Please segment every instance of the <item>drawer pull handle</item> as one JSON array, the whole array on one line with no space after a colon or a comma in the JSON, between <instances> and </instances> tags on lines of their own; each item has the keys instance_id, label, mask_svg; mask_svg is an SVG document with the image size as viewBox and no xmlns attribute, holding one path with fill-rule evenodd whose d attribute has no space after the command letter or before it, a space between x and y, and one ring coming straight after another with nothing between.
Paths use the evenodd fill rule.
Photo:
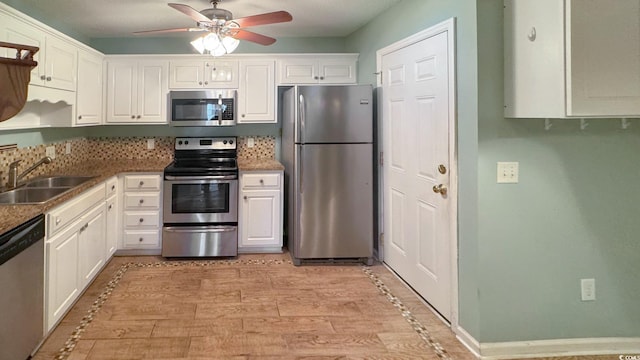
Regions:
<instances>
[{"instance_id":1,"label":"drawer pull handle","mask_svg":"<svg viewBox=\"0 0 640 360\"><path fill-rule=\"evenodd\" d=\"M140 218L139 221L141 223L143 223L144 219L142 218Z\"/></svg>"},{"instance_id":2,"label":"drawer pull handle","mask_svg":"<svg viewBox=\"0 0 640 360\"><path fill-rule=\"evenodd\" d=\"M140 237L139 240L139 242L143 242L144 238L142 237Z\"/></svg>"},{"instance_id":3,"label":"drawer pull handle","mask_svg":"<svg viewBox=\"0 0 640 360\"><path fill-rule=\"evenodd\" d=\"M144 181L140 181L139 184L140 188L141 187L144 185Z\"/></svg>"},{"instance_id":4,"label":"drawer pull handle","mask_svg":"<svg viewBox=\"0 0 640 360\"><path fill-rule=\"evenodd\" d=\"M108 210L111 210L113 206L111 203L108 207Z\"/></svg>"},{"instance_id":5,"label":"drawer pull handle","mask_svg":"<svg viewBox=\"0 0 640 360\"><path fill-rule=\"evenodd\" d=\"M258 181L262 184L264 184L264 180L262 179L261 179Z\"/></svg>"},{"instance_id":6,"label":"drawer pull handle","mask_svg":"<svg viewBox=\"0 0 640 360\"><path fill-rule=\"evenodd\" d=\"M139 202L141 204L145 203L144 202L144 199L140 199Z\"/></svg>"},{"instance_id":7,"label":"drawer pull handle","mask_svg":"<svg viewBox=\"0 0 640 360\"><path fill-rule=\"evenodd\" d=\"M115 190L115 185L112 185L111 189L112 191Z\"/></svg>"},{"instance_id":8,"label":"drawer pull handle","mask_svg":"<svg viewBox=\"0 0 640 360\"><path fill-rule=\"evenodd\" d=\"M57 226L59 223L60 225L61 219L60 218L57 218L55 222Z\"/></svg>"}]
</instances>

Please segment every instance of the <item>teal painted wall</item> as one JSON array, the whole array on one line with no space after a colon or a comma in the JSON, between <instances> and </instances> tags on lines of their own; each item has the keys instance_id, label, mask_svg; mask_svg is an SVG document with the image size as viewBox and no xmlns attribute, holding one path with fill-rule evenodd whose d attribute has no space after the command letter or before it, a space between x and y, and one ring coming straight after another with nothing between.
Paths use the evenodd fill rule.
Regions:
<instances>
[{"instance_id":1,"label":"teal painted wall","mask_svg":"<svg viewBox=\"0 0 640 360\"><path fill-rule=\"evenodd\" d=\"M83 137L87 136L88 130L90 128L49 128L45 129L15 130L0 130L0 145L12 144L16 144L20 147L37 146L35 145L46 144L63 141L69 139Z\"/></svg>"},{"instance_id":2,"label":"teal painted wall","mask_svg":"<svg viewBox=\"0 0 640 360\"><path fill-rule=\"evenodd\" d=\"M516 341L562 338L615 337L638 337L640 333L640 283L637 278L640 273L640 223L636 218L640 194L634 187L640 182L640 164L635 156L640 150L640 122L634 121L628 130L620 130L620 119L591 120L587 129L581 132L578 120L556 120L549 131L544 130L543 120L525 119L504 119L503 114L503 11L502 0L478 0L479 106L478 242L479 256L478 272L480 307L480 341L485 342ZM520 183L496 185L496 161L518 161L520 165ZM596 302L580 302L580 278L596 278Z\"/></svg>"},{"instance_id":3,"label":"teal painted wall","mask_svg":"<svg viewBox=\"0 0 640 360\"><path fill-rule=\"evenodd\" d=\"M96 49L106 54L197 54L190 44L190 39L197 37L190 35L180 37L147 37L125 38L92 38L89 44ZM268 46L264 46L242 41L234 53L320 53L345 52L344 42L343 38L314 37L312 38L278 38L275 44Z\"/></svg>"},{"instance_id":4,"label":"teal painted wall","mask_svg":"<svg viewBox=\"0 0 640 360\"><path fill-rule=\"evenodd\" d=\"M477 339L480 335L479 290L478 266L477 217L478 200L477 179L478 156L477 151L477 111L478 105L476 11L476 0L403 0L388 11L349 36L346 41L346 52L360 52L358 78L360 82L376 84L376 51L413 34L453 17L457 19L457 65L456 69L457 77L456 85L457 89L458 133L459 209L459 322L464 329Z\"/></svg>"}]
</instances>

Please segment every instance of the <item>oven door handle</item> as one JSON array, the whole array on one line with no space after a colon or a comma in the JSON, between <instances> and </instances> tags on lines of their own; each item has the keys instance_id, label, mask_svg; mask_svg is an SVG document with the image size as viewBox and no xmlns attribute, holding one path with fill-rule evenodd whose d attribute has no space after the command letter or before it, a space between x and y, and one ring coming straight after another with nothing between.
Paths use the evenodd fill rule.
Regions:
<instances>
[{"instance_id":1,"label":"oven door handle","mask_svg":"<svg viewBox=\"0 0 640 360\"><path fill-rule=\"evenodd\" d=\"M191 233L212 232L232 232L237 230L237 227L233 226L197 226L195 227L164 227L163 230L168 232L181 233Z\"/></svg>"},{"instance_id":2,"label":"oven door handle","mask_svg":"<svg viewBox=\"0 0 640 360\"><path fill-rule=\"evenodd\" d=\"M165 180L173 180L177 181L184 180L236 180L237 176L235 175L217 176L177 176L165 175Z\"/></svg>"}]
</instances>

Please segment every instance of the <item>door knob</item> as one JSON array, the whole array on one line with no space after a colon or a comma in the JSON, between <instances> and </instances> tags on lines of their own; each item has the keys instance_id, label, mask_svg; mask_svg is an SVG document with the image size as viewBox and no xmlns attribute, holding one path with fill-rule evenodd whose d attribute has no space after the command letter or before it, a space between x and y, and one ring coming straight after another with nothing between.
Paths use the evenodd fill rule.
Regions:
<instances>
[{"instance_id":1,"label":"door knob","mask_svg":"<svg viewBox=\"0 0 640 360\"><path fill-rule=\"evenodd\" d=\"M433 186L433 190L435 193L439 193L444 196L445 195L447 195L447 187L444 185L442 184L438 184L440 185L435 185Z\"/></svg>"}]
</instances>

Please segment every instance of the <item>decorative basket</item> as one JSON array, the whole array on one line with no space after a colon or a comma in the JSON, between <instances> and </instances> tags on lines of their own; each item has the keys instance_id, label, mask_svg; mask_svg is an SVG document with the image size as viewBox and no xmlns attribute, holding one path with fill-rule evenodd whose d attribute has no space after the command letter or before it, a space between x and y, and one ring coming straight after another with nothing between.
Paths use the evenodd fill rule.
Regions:
<instances>
[{"instance_id":1,"label":"decorative basket","mask_svg":"<svg viewBox=\"0 0 640 360\"><path fill-rule=\"evenodd\" d=\"M39 51L39 47L35 47L4 42L0 42L0 47L14 49L17 53L15 58L8 58L0 57L0 122L7 120L21 111L25 104L27 97L31 71L33 67L37 66L37 62L33 60L33 56Z\"/></svg>"}]
</instances>

